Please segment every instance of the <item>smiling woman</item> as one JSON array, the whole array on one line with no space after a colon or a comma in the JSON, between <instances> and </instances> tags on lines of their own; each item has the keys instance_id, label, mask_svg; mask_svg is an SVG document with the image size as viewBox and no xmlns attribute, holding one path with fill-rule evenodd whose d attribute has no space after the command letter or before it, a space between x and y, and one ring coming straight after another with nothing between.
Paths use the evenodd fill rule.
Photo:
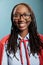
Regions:
<instances>
[{"instance_id":1,"label":"smiling woman","mask_svg":"<svg viewBox=\"0 0 43 65\"><path fill-rule=\"evenodd\" d=\"M20 6L17 6L13 12L13 21L14 23L20 31L23 31L24 29L27 30L28 29L28 25L29 25L31 21L31 17L30 14L31 14L27 7L23 5L18 5ZM25 32L25 31L24 30L24 32Z\"/></svg>"},{"instance_id":2,"label":"smiling woman","mask_svg":"<svg viewBox=\"0 0 43 65\"><path fill-rule=\"evenodd\" d=\"M4 49L3 50L3 51L0 50L1 51L0 56L0 62L1 60L0 65L43 65L43 36L40 35L37 31L36 19L34 13L35 12L33 12L31 7L25 3L20 3L16 5L15 5L11 13L11 20L12 24L11 31L10 35L9 35L1 40L1 42L3 46L1 48L1 44L0 43L0 48ZM5 60L4 59L6 59L6 63ZM2 52L2 56L1 54Z\"/></svg>"}]
</instances>

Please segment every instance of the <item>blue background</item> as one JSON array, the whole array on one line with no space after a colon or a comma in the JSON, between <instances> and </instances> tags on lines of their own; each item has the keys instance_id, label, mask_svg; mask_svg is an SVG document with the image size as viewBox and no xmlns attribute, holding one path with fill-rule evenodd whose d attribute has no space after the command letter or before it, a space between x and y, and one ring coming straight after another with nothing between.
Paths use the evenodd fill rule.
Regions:
<instances>
[{"instance_id":1,"label":"blue background","mask_svg":"<svg viewBox=\"0 0 43 65\"><path fill-rule=\"evenodd\" d=\"M4 37L6 35L10 33L11 25L11 20L10 20L12 8L15 7L13 6L19 3L24 2L30 5L32 8L35 14L37 22L38 32L41 34L43 34L43 0L0 0L0 39Z\"/></svg>"}]
</instances>

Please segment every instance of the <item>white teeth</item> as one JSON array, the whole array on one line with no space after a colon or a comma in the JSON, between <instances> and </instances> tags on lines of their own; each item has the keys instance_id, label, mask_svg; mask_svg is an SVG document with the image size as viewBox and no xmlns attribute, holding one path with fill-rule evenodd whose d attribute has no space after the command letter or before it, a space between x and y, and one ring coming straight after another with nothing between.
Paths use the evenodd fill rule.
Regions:
<instances>
[{"instance_id":1,"label":"white teeth","mask_svg":"<svg viewBox=\"0 0 43 65\"><path fill-rule=\"evenodd\" d=\"M18 24L20 27L24 27L26 24L26 22L18 22Z\"/></svg>"},{"instance_id":2,"label":"white teeth","mask_svg":"<svg viewBox=\"0 0 43 65\"><path fill-rule=\"evenodd\" d=\"M25 25L25 23L21 23L18 25L23 26Z\"/></svg>"}]
</instances>

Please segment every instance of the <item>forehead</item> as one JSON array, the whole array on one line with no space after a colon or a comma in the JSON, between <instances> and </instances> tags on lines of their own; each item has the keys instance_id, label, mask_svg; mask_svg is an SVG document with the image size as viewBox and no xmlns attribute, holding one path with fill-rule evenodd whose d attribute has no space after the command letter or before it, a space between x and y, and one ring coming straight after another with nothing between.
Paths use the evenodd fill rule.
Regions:
<instances>
[{"instance_id":1,"label":"forehead","mask_svg":"<svg viewBox=\"0 0 43 65\"><path fill-rule=\"evenodd\" d=\"M13 13L28 13L29 11L28 7L24 5L19 5L14 9Z\"/></svg>"}]
</instances>

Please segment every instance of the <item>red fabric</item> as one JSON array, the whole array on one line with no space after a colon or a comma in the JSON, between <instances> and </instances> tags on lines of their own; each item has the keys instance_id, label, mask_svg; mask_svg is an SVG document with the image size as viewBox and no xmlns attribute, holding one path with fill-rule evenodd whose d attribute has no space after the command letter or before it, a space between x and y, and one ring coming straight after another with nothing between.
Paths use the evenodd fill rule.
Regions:
<instances>
[{"instance_id":1,"label":"red fabric","mask_svg":"<svg viewBox=\"0 0 43 65\"><path fill-rule=\"evenodd\" d=\"M4 45L7 40L8 42L8 39L10 35L8 35L3 38L2 39L0 42L0 65L2 64L2 59L3 55Z\"/></svg>"},{"instance_id":2,"label":"red fabric","mask_svg":"<svg viewBox=\"0 0 43 65\"><path fill-rule=\"evenodd\" d=\"M2 58L2 54L3 50L2 52L3 48L1 47L3 47L1 43L1 40L0 43L0 65L1 65L1 60L2 60L1 56Z\"/></svg>"},{"instance_id":3,"label":"red fabric","mask_svg":"<svg viewBox=\"0 0 43 65\"><path fill-rule=\"evenodd\" d=\"M22 55L22 42L24 42L24 46L26 55L27 65L30 65L29 57L28 52L28 50L26 46L26 42L29 40L22 40L24 39L20 40L20 54L21 64L24 65L24 61Z\"/></svg>"},{"instance_id":4,"label":"red fabric","mask_svg":"<svg viewBox=\"0 0 43 65\"><path fill-rule=\"evenodd\" d=\"M5 42L8 40L9 36L8 34L7 36L6 36L1 40L0 45L0 65L1 65L2 61L3 54L3 50ZM43 65L43 49L41 49L41 55L39 52L39 55L40 65ZM43 35L39 35L42 42L43 44Z\"/></svg>"},{"instance_id":5,"label":"red fabric","mask_svg":"<svg viewBox=\"0 0 43 65\"><path fill-rule=\"evenodd\" d=\"M41 49L41 53L39 53L39 55L40 65L43 65L43 49ZM41 34L39 35L42 42L43 43L43 35ZM42 45L43 45L43 44L42 44Z\"/></svg>"},{"instance_id":6,"label":"red fabric","mask_svg":"<svg viewBox=\"0 0 43 65\"><path fill-rule=\"evenodd\" d=\"M29 55L28 54L28 50L26 46L26 40L24 40L24 44L26 56L27 61L27 65L30 65Z\"/></svg>"},{"instance_id":7,"label":"red fabric","mask_svg":"<svg viewBox=\"0 0 43 65\"><path fill-rule=\"evenodd\" d=\"M1 39L1 44L2 42L3 46L8 39L10 35L11 34L7 35Z\"/></svg>"}]
</instances>

